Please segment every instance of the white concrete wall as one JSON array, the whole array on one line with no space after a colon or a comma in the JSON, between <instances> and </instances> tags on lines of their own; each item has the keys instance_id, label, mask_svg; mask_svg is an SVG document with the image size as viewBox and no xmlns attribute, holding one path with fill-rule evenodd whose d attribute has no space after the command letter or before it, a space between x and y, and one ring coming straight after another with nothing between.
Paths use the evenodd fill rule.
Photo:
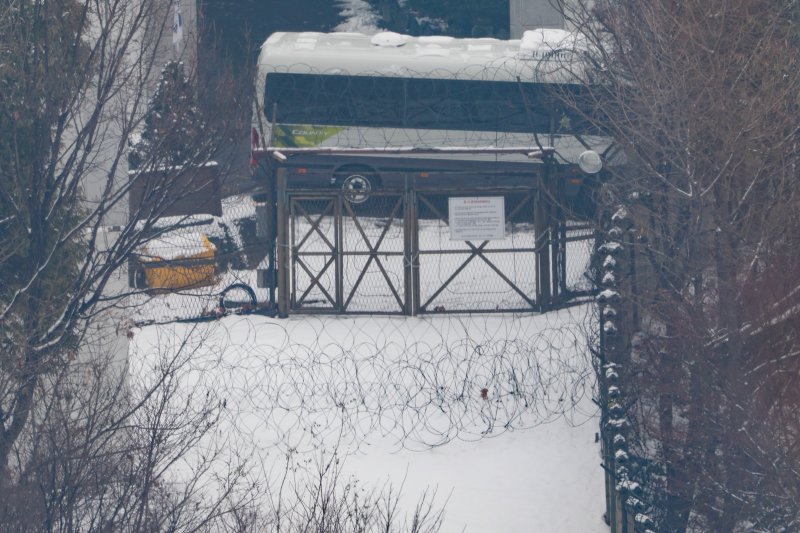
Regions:
<instances>
[{"instance_id":1,"label":"white concrete wall","mask_svg":"<svg viewBox=\"0 0 800 533\"><path fill-rule=\"evenodd\" d=\"M145 87L145 102L150 97L158 81L162 65L168 61L175 59L184 61L188 73L196 67L197 49L197 17L196 0L160 0L163 4L159 16L166 18L167 26L157 43L156 60ZM127 333L132 325L124 309L108 309L95 319L80 349L80 356L84 362L110 358L120 369L126 364L129 344ZM92 169L84 178L82 183L86 200L91 204L98 201L104 193L108 175L113 172L115 177L115 183L124 183L128 178L127 158L123 158L115 172L112 168L113 157L118 154L121 130L113 118L114 106L125 106L129 95L122 90L119 101L109 105L109 120L97 151L98 156ZM128 201L125 197L104 220L104 224L110 226L126 224L128 214ZM174 16L174 1L180 1L183 18L183 38L177 45L173 45L171 28ZM125 268L120 268L109 282L107 290L110 294L118 294L127 291L127 273ZM111 246L118 236L117 231L109 231L99 234L98 247L103 250ZM140 86L128 88L132 93L139 90ZM147 42L153 36L144 36L142 42Z\"/></svg>"},{"instance_id":2,"label":"white concrete wall","mask_svg":"<svg viewBox=\"0 0 800 533\"><path fill-rule=\"evenodd\" d=\"M163 18L167 25L160 37L151 35L143 35L142 42L151 43L157 39L156 61L145 85L144 101L149 100L157 84L162 65L171 60L180 60L184 62L187 74L191 75L196 67L197 57L197 13L196 0L160 0L158 16ZM97 156L94 160L92 168L83 179L82 184L86 200L90 205L102 198L109 174L113 174L115 183L124 183L127 178L127 160L125 156L115 170L113 166L113 159L118 153L121 134L120 128L114 119L114 106L125 106L130 96L139 89L135 86L130 86L127 93L122 92L118 101L107 106L107 122L104 126L104 132L96 147ZM123 225L127 220L128 200L123 198L105 218L104 225ZM175 10L175 2L180 2L183 21L183 37L177 45L172 44L172 27ZM143 113L146 106L142 106Z\"/></svg>"},{"instance_id":3,"label":"white concrete wall","mask_svg":"<svg viewBox=\"0 0 800 533\"><path fill-rule=\"evenodd\" d=\"M93 320L79 348L79 363L106 362L111 364L113 368L119 371L123 370L128 361L129 341L128 333L134 324L129 317L129 312L123 304L118 308L111 308L97 315ZM106 290L106 294L123 294L129 290L127 282L127 272L125 268L121 268L114 273L109 281ZM116 231L105 231L98 234L97 245L98 251L104 251L113 246L120 233Z\"/></svg>"}]
</instances>

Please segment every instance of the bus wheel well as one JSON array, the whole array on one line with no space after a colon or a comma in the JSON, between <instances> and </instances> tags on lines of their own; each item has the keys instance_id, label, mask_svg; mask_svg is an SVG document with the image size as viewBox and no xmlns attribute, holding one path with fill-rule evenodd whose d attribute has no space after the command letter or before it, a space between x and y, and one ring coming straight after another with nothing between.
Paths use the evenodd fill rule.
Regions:
<instances>
[{"instance_id":1,"label":"bus wheel well","mask_svg":"<svg viewBox=\"0 0 800 533\"><path fill-rule=\"evenodd\" d=\"M350 203L359 204L367 201L371 192L381 187L382 183L379 175L375 169L366 165L356 164L348 164L338 167L334 172L334 181L335 185L343 190L345 197Z\"/></svg>"},{"instance_id":2,"label":"bus wheel well","mask_svg":"<svg viewBox=\"0 0 800 533\"><path fill-rule=\"evenodd\" d=\"M370 178L375 184L381 184L380 176L374 168L363 164L345 164L334 169L334 175L338 180L343 179L352 174L363 174Z\"/></svg>"}]
</instances>

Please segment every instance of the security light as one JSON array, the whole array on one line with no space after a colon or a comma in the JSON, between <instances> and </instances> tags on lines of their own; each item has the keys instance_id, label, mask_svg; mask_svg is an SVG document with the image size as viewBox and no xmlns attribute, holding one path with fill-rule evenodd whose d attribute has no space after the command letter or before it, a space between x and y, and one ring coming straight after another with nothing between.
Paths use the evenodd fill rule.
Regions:
<instances>
[{"instance_id":1,"label":"security light","mask_svg":"<svg viewBox=\"0 0 800 533\"><path fill-rule=\"evenodd\" d=\"M601 171L603 165L602 160L599 154L593 150L586 150L579 156L578 165L582 171L588 174L595 174Z\"/></svg>"}]
</instances>

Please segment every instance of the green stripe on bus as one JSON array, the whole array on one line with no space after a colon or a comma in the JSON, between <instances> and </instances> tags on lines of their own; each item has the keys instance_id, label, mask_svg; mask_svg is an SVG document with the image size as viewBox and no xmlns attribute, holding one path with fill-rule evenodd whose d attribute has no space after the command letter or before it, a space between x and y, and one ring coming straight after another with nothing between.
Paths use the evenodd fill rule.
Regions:
<instances>
[{"instance_id":1,"label":"green stripe on bus","mask_svg":"<svg viewBox=\"0 0 800 533\"><path fill-rule=\"evenodd\" d=\"M324 141L340 133L345 128L333 126L295 125L275 125L273 132L273 139L272 144L276 147L297 147L301 148L318 146Z\"/></svg>"}]
</instances>

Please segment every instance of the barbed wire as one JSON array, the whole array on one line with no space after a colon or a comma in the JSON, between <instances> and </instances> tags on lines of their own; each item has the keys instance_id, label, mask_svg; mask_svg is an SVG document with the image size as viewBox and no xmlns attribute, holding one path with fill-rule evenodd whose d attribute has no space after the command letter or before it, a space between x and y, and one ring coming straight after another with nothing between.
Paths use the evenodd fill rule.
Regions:
<instances>
[{"instance_id":1,"label":"barbed wire","mask_svg":"<svg viewBox=\"0 0 800 533\"><path fill-rule=\"evenodd\" d=\"M590 307L584 306L540 316L483 316L404 318L301 317L282 321L259 317L231 317L214 324L179 324L151 326L135 332L132 354L143 373L161 360L171 360L175 349L191 350L183 381L207 388L224 407L224 417L233 432L262 450L311 451L342 435L352 452L373 438L390 439L396 447L417 450L443 445L453 440L475 440L552 422L562 417L577 425L593 419L595 411L586 401L593 395L594 378L582 330L592 322Z\"/></svg>"},{"instance_id":2,"label":"barbed wire","mask_svg":"<svg viewBox=\"0 0 800 533\"><path fill-rule=\"evenodd\" d=\"M533 208L526 191L505 192L507 239L483 245L489 261L511 250L510 257L494 259L496 271L477 258L452 280L451 276L475 250L450 238L446 218L448 193L428 193L427 211L418 218L418 251L432 253L419 258L422 298L431 298L429 316L390 316L293 314L282 320L253 315L224 317L218 308L222 291L234 284L251 286L257 308L269 300L268 290L256 287L256 269L265 267L264 243L253 198L243 194L222 200L222 217L176 236L175 250L159 257L165 261L149 267L180 267L203 254L196 242L208 239L214 247L214 273L194 286L145 290L130 301L134 321L148 325L132 330L131 362L134 381L163 374L163 368L181 354L173 379L180 383L171 401L177 411L200 398L218 405L219 423L213 447L235 458L249 458L253 479L267 479L270 488L291 470L315 474L309 457L346 457L377 445L393 450L424 451L456 441L476 441L560 421L576 425L595 422L595 379L586 339L596 324L593 305L582 305L545 314L446 314L452 311L518 309L519 292L535 294ZM390 214L404 193L386 183L365 202L345 204L340 190L329 190L330 175L318 189L316 201L286 205L294 252L310 251L302 259L308 269L296 268L292 285L300 295L309 288L306 302L323 302L339 280L353 312L398 312L392 290L401 295L407 266L403 203L393 219ZM458 94L432 88L431 97L442 97L423 110L433 122L461 118L459 129L433 131L400 123L393 130L361 124L338 132L312 127L307 133L283 132L283 144L316 142L330 134L338 144L361 146L457 146L535 144L524 124L501 138L479 123L487 114L453 105ZM560 242L572 260L564 269L564 288L585 290L593 240L591 230L569 221ZM558 125L549 144L566 151L584 147L569 135L570 122L547 116L548 127ZM353 253L340 259L344 272L324 271L337 245L337 230L342 248ZM321 93L295 86L287 97L319 100ZM521 97L517 82L507 82L508 112ZM348 107L367 122L386 110ZM373 79L365 94L380 105L381 85ZM334 200L344 213L338 221L326 208ZM216 316L217 321L197 323L173 321ZM467 191L458 172L452 172L451 181ZM470 173L470 157L463 157L461 174ZM491 79L492 75L475 73L475 80ZM534 175L522 180L530 190ZM498 269L518 290L497 274Z\"/></svg>"}]
</instances>

